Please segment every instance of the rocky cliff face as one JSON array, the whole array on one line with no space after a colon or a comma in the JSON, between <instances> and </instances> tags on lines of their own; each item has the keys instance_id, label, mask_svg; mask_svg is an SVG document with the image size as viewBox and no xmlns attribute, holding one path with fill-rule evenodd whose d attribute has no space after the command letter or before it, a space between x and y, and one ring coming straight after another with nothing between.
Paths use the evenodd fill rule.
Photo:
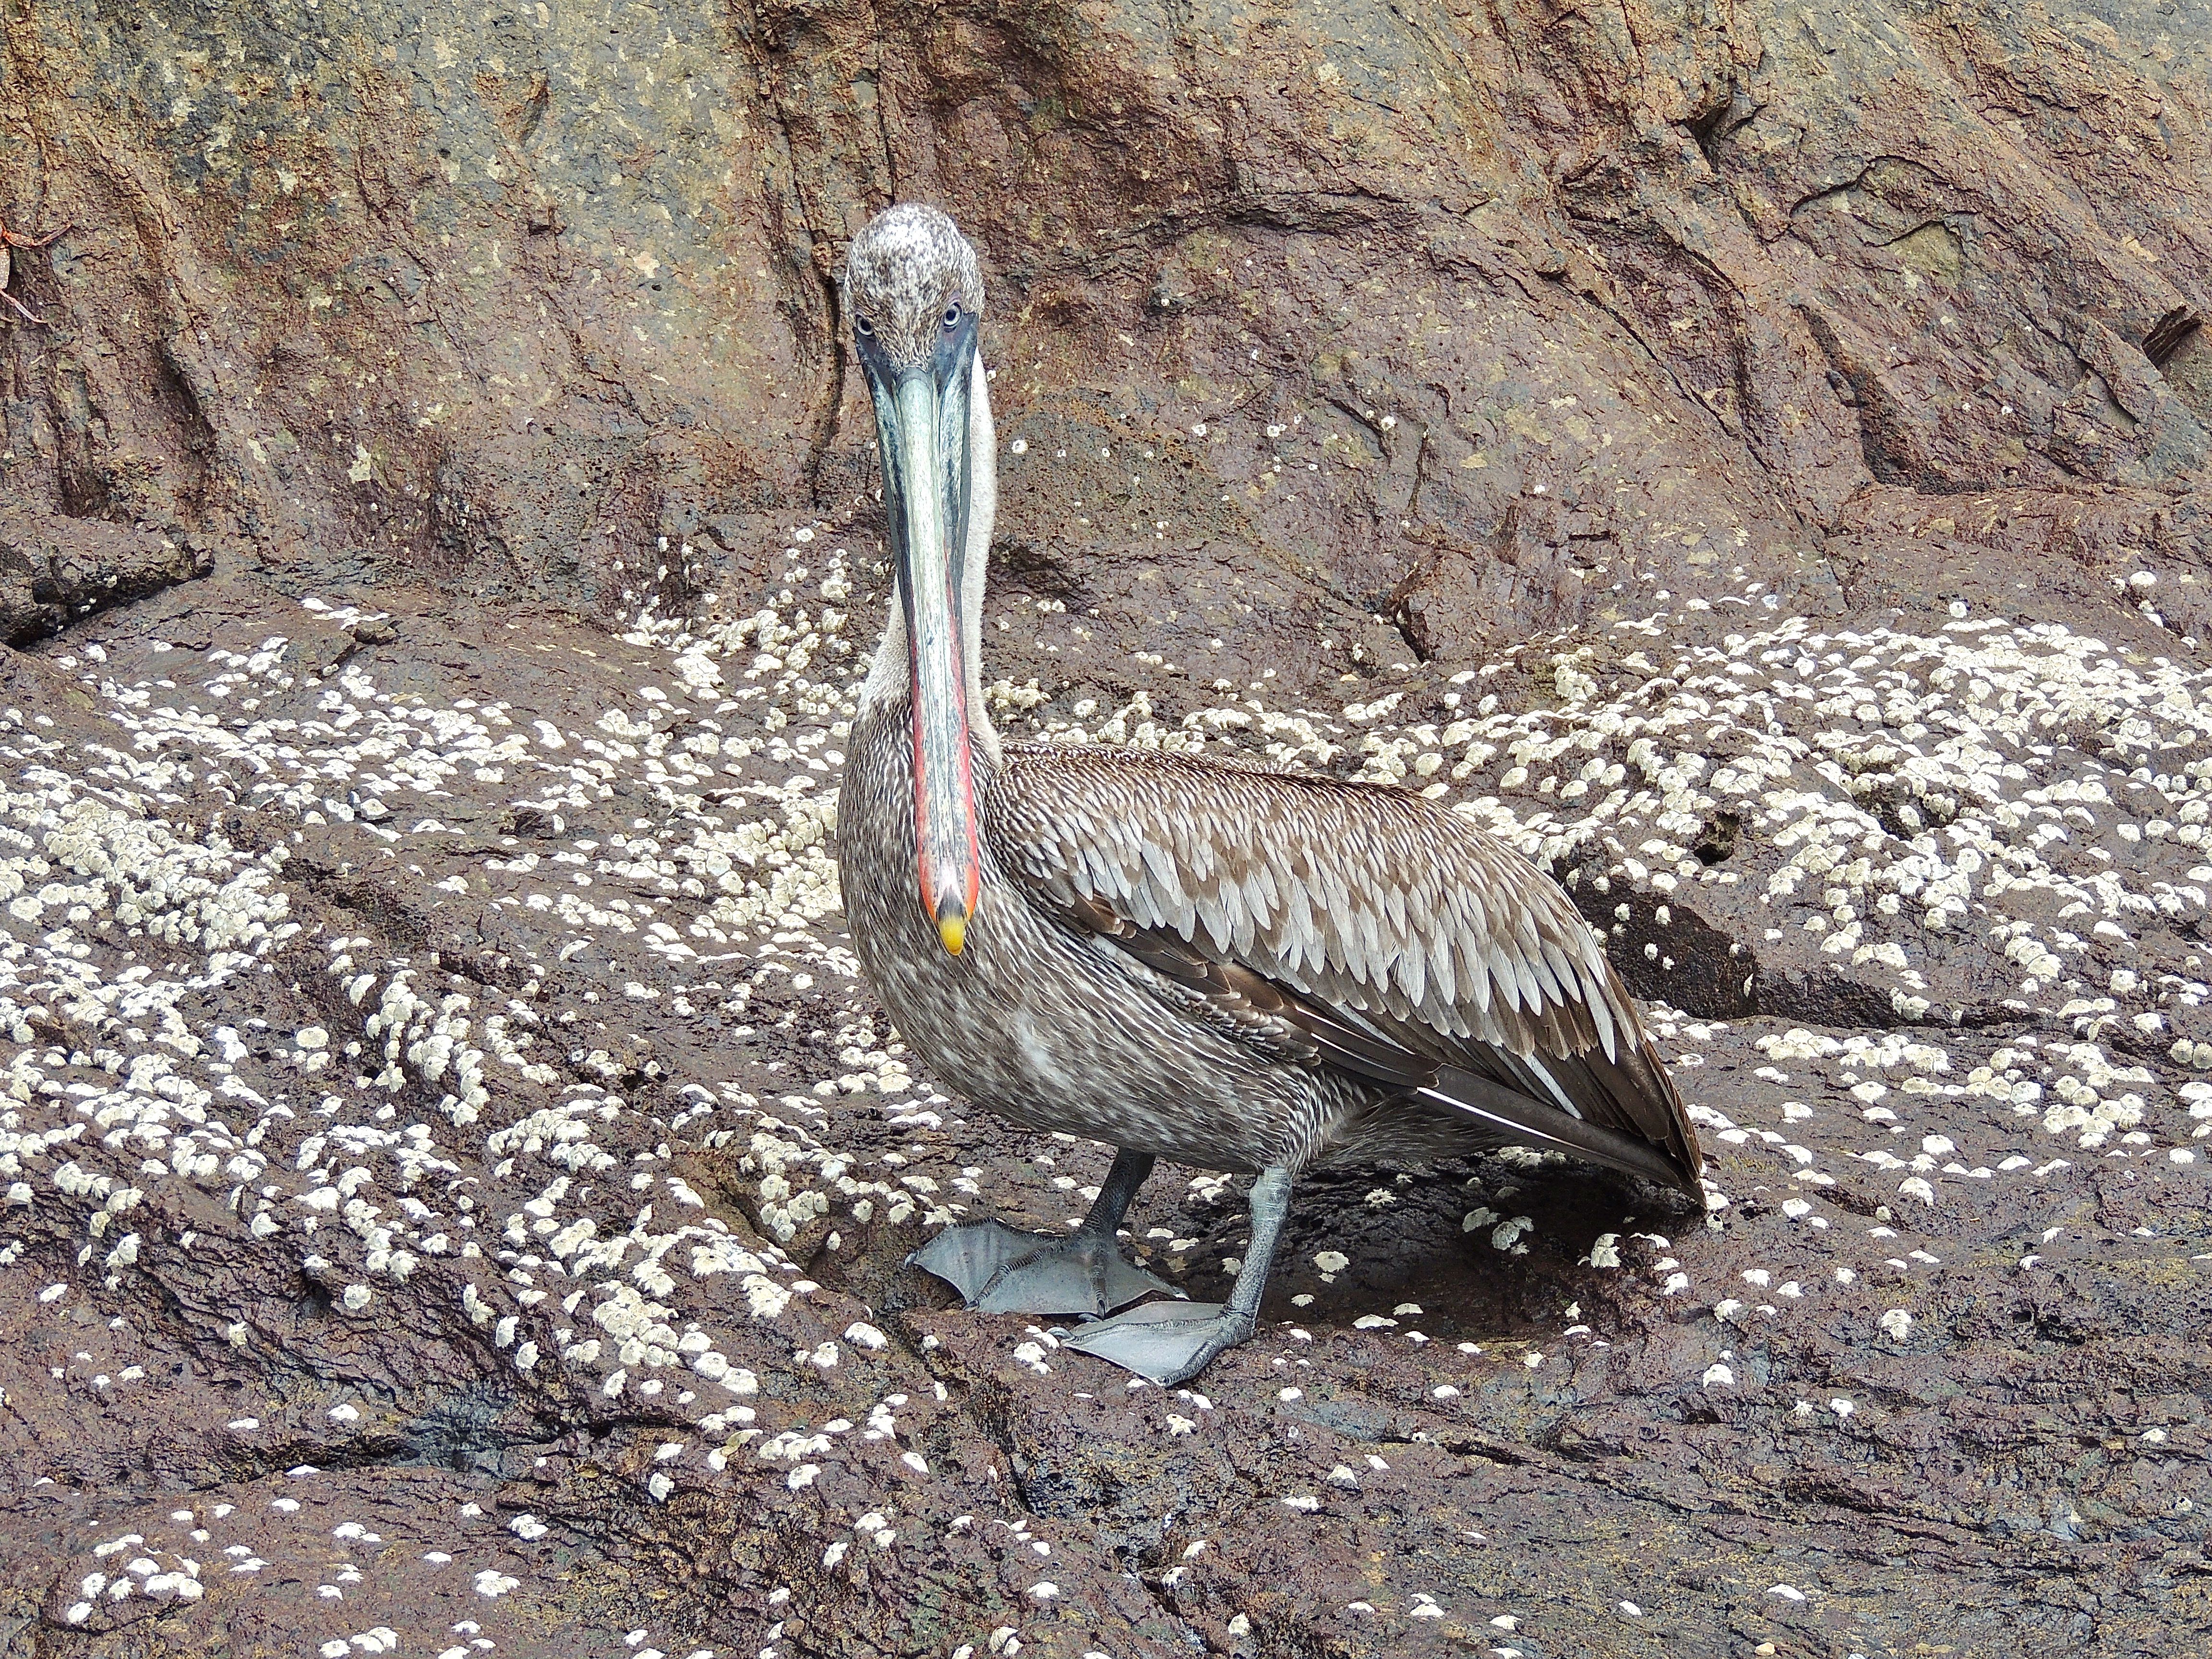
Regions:
<instances>
[{"instance_id":1,"label":"rocky cliff face","mask_svg":"<svg viewBox=\"0 0 2212 1659\"><path fill-rule=\"evenodd\" d=\"M0 14L0 211L5 211L0 728L0 1181L2 1652L1042 1653L1567 1653L2188 1650L2202 1644L2208 1121L2206 576L2212 28L2185 6L960 6L112 7L83 0ZM1050 1328L952 1311L898 1263L933 1222L999 1209L1051 1226L1080 1209L1104 1154L968 1116L952 1080L918 1077L852 971L822 837L880 588L870 434L830 276L850 231L896 197L947 205L985 250L1004 496L988 637L1006 728L1246 754L1431 790L1552 863L1660 1013L1714 1154L1715 1224L1589 1173L1509 1160L1304 1193L1263 1337L1172 1397L1056 1349ZM1137 1243L1200 1295L1243 1247L1237 1188L1184 1170L1139 1203Z\"/></svg>"},{"instance_id":2,"label":"rocky cliff face","mask_svg":"<svg viewBox=\"0 0 2212 1659\"><path fill-rule=\"evenodd\" d=\"M15 324L6 356L9 494L70 514L228 529L386 577L434 574L483 594L549 598L599 617L760 580L759 550L793 514L844 511L868 488L872 464L830 273L852 229L887 199L917 196L950 206L987 248L1001 401L1036 437L1012 463L1006 552L1018 579L1133 608L1144 571L1189 592L1259 568L1284 624L1394 618L1425 656L1596 617L1619 575L1663 586L1747 568L1832 603L1838 543L1897 533L1926 496L2043 490L2137 507L2152 538L2191 546L2212 387L2198 313L2206 280L2204 34L2152 4L2054 15L2007 7L1766 8L981 7L883 14L866 5L382 9L301 0L264 9L37 8L7 23L8 216L19 234L69 227L50 246L15 250L12 292L48 321ZM1161 639L1210 629L1196 597Z\"/></svg>"}]
</instances>

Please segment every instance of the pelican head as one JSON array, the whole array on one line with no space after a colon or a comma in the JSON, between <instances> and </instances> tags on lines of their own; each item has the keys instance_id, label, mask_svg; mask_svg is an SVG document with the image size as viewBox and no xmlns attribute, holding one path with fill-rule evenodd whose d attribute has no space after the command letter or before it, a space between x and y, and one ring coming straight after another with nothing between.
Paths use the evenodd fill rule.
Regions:
<instances>
[{"instance_id":1,"label":"pelican head","mask_svg":"<svg viewBox=\"0 0 2212 1659\"><path fill-rule=\"evenodd\" d=\"M912 706L916 849L921 897L945 949L957 956L980 898L981 862L971 750L970 703L980 684L977 636L984 570L995 499L994 451L985 371L976 348L983 294L977 255L947 215L930 206L901 204L876 216L852 242L842 285L855 350L874 408Z\"/></svg>"}]
</instances>

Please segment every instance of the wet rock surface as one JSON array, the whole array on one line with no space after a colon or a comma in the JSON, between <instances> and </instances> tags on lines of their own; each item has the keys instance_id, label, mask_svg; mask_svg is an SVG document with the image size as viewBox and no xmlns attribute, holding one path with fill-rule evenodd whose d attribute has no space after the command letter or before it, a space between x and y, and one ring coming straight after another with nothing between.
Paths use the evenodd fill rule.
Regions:
<instances>
[{"instance_id":1,"label":"wet rock surface","mask_svg":"<svg viewBox=\"0 0 2212 1659\"><path fill-rule=\"evenodd\" d=\"M216 540L179 526L173 535L32 511L11 503L0 506L0 639L19 646L54 633L100 609L136 600L170 586L210 574L215 564Z\"/></svg>"},{"instance_id":2,"label":"wet rock surface","mask_svg":"<svg viewBox=\"0 0 2212 1659\"><path fill-rule=\"evenodd\" d=\"M14 663L5 698L8 1081L7 1607L52 1652L597 1651L860 1653L1516 1649L1523 1653L1911 1650L1940 1592L1958 1651L2186 1650L2205 1626L2202 1563L2212 1046L2203 1025L2207 676L2118 606L2102 641L2020 608L1828 624L1726 594L1446 674L1414 665L1278 708L1263 686L1175 720L996 685L1008 730L1268 757L1434 789L1559 869L1650 995L1711 1152L1712 1212L1536 1157L1316 1179L1301 1191L1261 1336L1172 1392L1058 1349L1051 1322L968 1315L902 1260L936 1224L988 1212L1048 1229L1079 1216L1105 1169L1103 1148L1009 1131L915 1073L853 970L823 835L874 593L828 525L800 529L757 612L605 631L495 610L462 622L427 590L287 599L229 573L85 623ZM1139 1256L1198 1296L1218 1296L1243 1243L1240 1182L1163 1170L1132 1217ZM1034 611L1001 660L1049 666L1060 615Z\"/></svg>"},{"instance_id":3,"label":"wet rock surface","mask_svg":"<svg viewBox=\"0 0 2212 1659\"><path fill-rule=\"evenodd\" d=\"M2159 6L1571 10L1320 9L392 10L36 7L0 22L7 219L12 324L0 344L0 1651L49 1654L1104 1654L2191 1653L2204 1645L2212 1000L2212 684L2206 673L2205 40ZM853 970L826 842L854 692L884 604L866 423L826 275L849 231L894 193L947 204L985 246L1005 500L986 638L994 716L1010 734L1234 753L1433 792L1553 868L1655 1009L1711 1156L1711 1211L1534 1158L1316 1179L1299 1193L1261 1336L1178 1391L1059 1350L1050 1322L966 1315L902 1259L937 1224L981 1212L1056 1228L1086 1207L1105 1150L1009 1130L916 1071ZM1204 1297L1246 1247L1240 1182L1163 1169L1131 1218L1146 1264Z\"/></svg>"}]
</instances>

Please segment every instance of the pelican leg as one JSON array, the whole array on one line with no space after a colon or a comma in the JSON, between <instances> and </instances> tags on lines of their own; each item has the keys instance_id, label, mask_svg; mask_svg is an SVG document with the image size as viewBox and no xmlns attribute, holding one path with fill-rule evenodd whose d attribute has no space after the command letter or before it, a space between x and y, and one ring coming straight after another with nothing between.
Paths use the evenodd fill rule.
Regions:
<instances>
[{"instance_id":1,"label":"pelican leg","mask_svg":"<svg viewBox=\"0 0 2212 1659\"><path fill-rule=\"evenodd\" d=\"M945 1229L912 1255L910 1261L955 1285L968 1307L981 1311L1099 1316L1154 1291L1180 1295L1170 1285L1128 1263L1118 1247L1117 1231L1156 1161L1151 1154L1120 1150L1097 1199L1079 1228L1066 1236L1019 1231L989 1220Z\"/></svg>"},{"instance_id":2,"label":"pelican leg","mask_svg":"<svg viewBox=\"0 0 2212 1659\"><path fill-rule=\"evenodd\" d=\"M1061 1346L1106 1358L1158 1383L1170 1386L1195 1377L1218 1355L1252 1336L1272 1261L1287 1213L1292 1183L1289 1171L1279 1166L1264 1170L1255 1180L1249 1200L1253 1236L1226 1304L1152 1303L1085 1328L1062 1340Z\"/></svg>"}]
</instances>

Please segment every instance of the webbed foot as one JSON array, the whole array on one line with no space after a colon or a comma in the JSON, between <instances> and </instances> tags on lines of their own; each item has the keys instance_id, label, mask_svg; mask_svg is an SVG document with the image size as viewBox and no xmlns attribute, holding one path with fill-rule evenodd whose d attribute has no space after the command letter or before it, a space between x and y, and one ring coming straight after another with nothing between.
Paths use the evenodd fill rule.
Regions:
<instances>
[{"instance_id":1,"label":"webbed foot","mask_svg":"<svg viewBox=\"0 0 2212 1659\"><path fill-rule=\"evenodd\" d=\"M1158 1384L1170 1386L1194 1379L1216 1356L1250 1338L1255 1327L1253 1316L1220 1304L1180 1302L1152 1303L1084 1328L1061 1340L1060 1347L1102 1357Z\"/></svg>"},{"instance_id":2,"label":"webbed foot","mask_svg":"<svg viewBox=\"0 0 2212 1659\"><path fill-rule=\"evenodd\" d=\"M908 1261L953 1285L968 1307L981 1311L1098 1317L1155 1291L1179 1296L1173 1287L1126 1261L1112 1235L1085 1230L1063 1237L1019 1231L992 1220L947 1228L912 1255Z\"/></svg>"}]
</instances>

